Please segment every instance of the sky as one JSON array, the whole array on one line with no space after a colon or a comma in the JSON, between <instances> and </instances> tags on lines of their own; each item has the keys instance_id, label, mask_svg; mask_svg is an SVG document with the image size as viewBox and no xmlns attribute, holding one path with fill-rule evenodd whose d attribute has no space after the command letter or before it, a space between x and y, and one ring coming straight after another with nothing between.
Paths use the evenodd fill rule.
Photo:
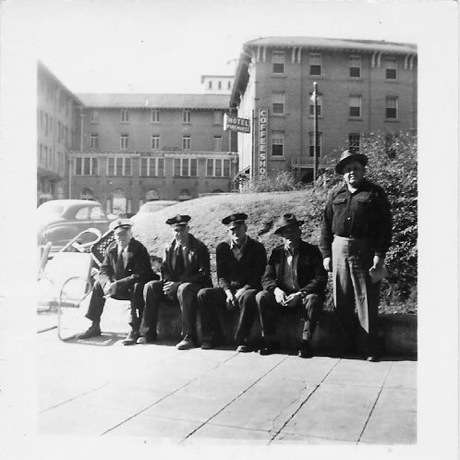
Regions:
<instances>
[{"instance_id":1,"label":"sky","mask_svg":"<svg viewBox=\"0 0 460 460\"><path fill-rule=\"evenodd\" d=\"M9 0L5 10L11 14L10 26L26 32L32 50L72 92L113 92L202 93L201 74L232 75L244 42L263 36L302 36L368 39L419 43L425 39L431 16L425 9L435 2L419 1L382 1L237 0Z\"/></svg>"}]
</instances>

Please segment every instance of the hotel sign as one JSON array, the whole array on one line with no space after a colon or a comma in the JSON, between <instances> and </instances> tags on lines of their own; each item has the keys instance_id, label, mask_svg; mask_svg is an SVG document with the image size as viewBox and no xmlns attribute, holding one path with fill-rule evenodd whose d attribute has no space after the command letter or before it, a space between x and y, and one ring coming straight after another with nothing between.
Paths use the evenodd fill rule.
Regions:
<instances>
[{"instance_id":1,"label":"hotel sign","mask_svg":"<svg viewBox=\"0 0 460 460\"><path fill-rule=\"evenodd\" d=\"M258 179L267 179L267 139L268 117L268 109L259 109L259 131L258 154Z\"/></svg>"},{"instance_id":2,"label":"hotel sign","mask_svg":"<svg viewBox=\"0 0 460 460\"><path fill-rule=\"evenodd\" d=\"M223 124L224 126L224 130L230 130L245 133L250 133L250 119L241 118L224 114L224 120Z\"/></svg>"}]
</instances>

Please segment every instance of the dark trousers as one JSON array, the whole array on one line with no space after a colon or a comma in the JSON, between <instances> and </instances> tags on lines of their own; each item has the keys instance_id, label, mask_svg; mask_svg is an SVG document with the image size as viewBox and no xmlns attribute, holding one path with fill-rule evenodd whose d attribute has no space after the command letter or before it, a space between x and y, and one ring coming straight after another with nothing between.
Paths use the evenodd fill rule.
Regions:
<instances>
[{"instance_id":1,"label":"dark trousers","mask_svg":"<svg viewBox=\"0 0 460 460\"><path fill-rule=\"evenodd\" d=\"M219 288L204 288L199 291L198 296L198 303L200 311L203 340L211 340L217 337L224 337L219 319L219 310L226 310L226 295L223 289ZM255 297L258 291L255 289L247 289L239 298L239 317L237 329L235 335L235 340L239 345L249 338L250 330L257 312Z\"/></svg>"},{"instance_id":2,"label":"dark trousers","mask_svg":"<svg viewBox=\"0 0 460 460\"><path fill-rule=\"evenodd\" d=\"M369 270L373 263L373 252L368 241L364 239L352 239L335 236L332 245L333 279L334 302L337 316L341 327L342 348L349 348L356 330L355 309L357 310L360 328L365 334L367 352L373 353L377 352L378 338L378 312L380 283L373 284L370 279Z\"/></svg>"},{"instance_id":3,"label":"dark trousers","mask_svg":"<svg viewBox=\"0 0 460 460\"><path fill-rule=\"evenodd\" d=\"M148 283L144 286L144 301L145 305L141 327L141 332L155 335L157 331L158 314L161 303L170 304L179 304L182 315L182 336L189 335L196 338L197 295L202 286L194 283L184 283L180 284L176 293L172 296L166 296L163 292L164 281L155 280Z\"/></svg>"},{"instance_id":4,"label":"dark trousers","mask_svg":"<svg viewBox=\"0 0 460 460\"><path fill-rule=\"evenodd\" d=\"M139 330L140 322L144 308L143 292L144 284L142 283L135 283L133 288L110 297L119 300L129 300L131 305L130 318L130 324L133 330ZM93 287L88 310L85 316L92 321L96 322L100 322L106 300L102 284L98 281L96 281Z\"/></svg>"},{"instance_id":5,"label":"dark trousers","mask_svg":"<svg viewBox=\"0 0 460 460\"><path fill-rule=\"evenodd\" d=\"M310 341L315 330L318 319L323 307L323 298L316 294L310 294L305 297L300 304L294 307L284 307L277 303L273 293L266 291L262 291L257 294L256 299L257 305L259 309L260 320L263 337L273 339L276 334L276 318L278 314L291 313L301 313L303 322L303 332L302 336L303 340Z\"/></svg>"}]
</instances>

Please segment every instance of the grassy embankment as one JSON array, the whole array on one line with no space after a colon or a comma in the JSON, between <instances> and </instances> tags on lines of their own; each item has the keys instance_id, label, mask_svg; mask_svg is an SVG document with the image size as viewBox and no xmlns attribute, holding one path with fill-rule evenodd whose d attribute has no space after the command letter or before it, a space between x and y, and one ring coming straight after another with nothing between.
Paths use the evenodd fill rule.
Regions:
<instances>
[{"instance_id":1,"label":"grassy embankment","mask_svg":"<svg viewBox=\"0 0 460 460\"><path fill-rule=\"evenodd\" d=\"M305 221L302 230L302 239L318 246L320 226L320 216L317 209L311 204L317 202L313 188L299 191L217 195L204 197L180 203L154 213L144 218L133 227L134 236L140 240L147 248L151 256L162 258L164 254L164 247L173 237L172 231L165 223L167 218L180 214L187 214L191 216L190 227L190 232L206 244L210 251L211 257L211 267L214 283L216 282L215 271L215 250L218 243L228 238L226 227L220 222L225 216L238 212L244 212L248 214L248 234L265 245L268 256L274 247L281 243L281 238L273 233L273 225L277 218L288 211L294 213L299 220ZM404 306L384 306L381 312L404 312ZM330 295L327 304L327 308L331 308ZM331 287L329 282L328 290L330 294Z\"/></svg>"}]
</instances>

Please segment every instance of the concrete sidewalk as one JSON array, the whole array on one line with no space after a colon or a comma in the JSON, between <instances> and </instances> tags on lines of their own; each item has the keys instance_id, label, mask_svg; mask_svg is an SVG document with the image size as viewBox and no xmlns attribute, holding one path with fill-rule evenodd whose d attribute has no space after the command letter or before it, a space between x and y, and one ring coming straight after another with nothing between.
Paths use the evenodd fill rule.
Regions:
<instances>
[{"instance_id":1,"label":"concrete sidewalk","mask_svg":"<svg viewBox=\"0 0 460 460\"><path fill-rule=\"evenodd\" d=\"M401 360L372 363L356 359L340 359L320 356L305 360L285 354L261 356L256 353L240 354L231 349L177 351L173 343L125 347L121 344L122 334L106 334L93 340L60 342L54 329L38 333L38 426L40 435L82 435L132 437L149 442L165 442L184 445L199 445L209 442L277 444L283 443L330 444L410 444L416 443L417 419L416 361Z\"/></svg>"}]
</instances>

